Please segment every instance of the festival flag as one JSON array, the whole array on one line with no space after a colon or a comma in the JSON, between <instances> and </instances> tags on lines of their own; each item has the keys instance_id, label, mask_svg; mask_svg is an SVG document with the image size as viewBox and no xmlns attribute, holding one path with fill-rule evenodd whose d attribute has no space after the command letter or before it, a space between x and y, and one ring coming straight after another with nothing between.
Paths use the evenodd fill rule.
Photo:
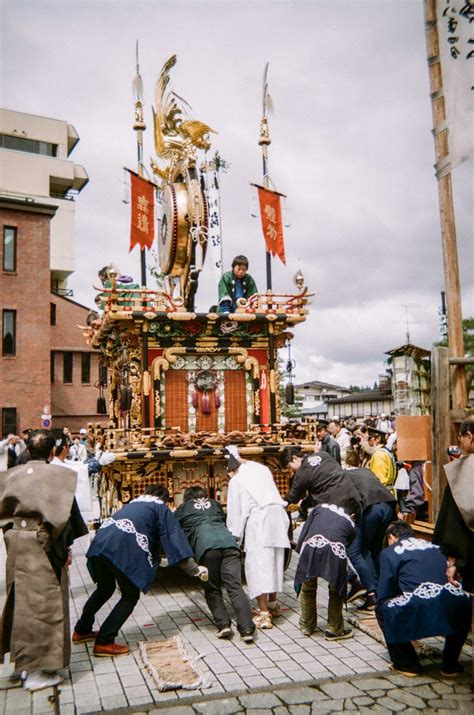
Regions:
<instances>
[{"instance_id":1,"label":"festival flag","mask_svg":"<svg viewBox=\"0 0 474 715\"><path fill-rule=\"evenodd\" d=\"M151 248L154 240L154 207L155 185L134 173L129 170L131 177L131 226L130 245L129 252L133 249L136 244L140 245L141 249Z\"/></svg>"},{"instance_id":2,"label":"festival flag","mask_svg":"<svg viewBox=\"0 0 474 715\"><path fill-rule=\"evenodd\" d=\"M262 227L267 249L273 256L277 255L286 266L283 232L283 227L280 198L280 194L262 187L258 186L259 199L261 215Z\"/></svg>"},{"instance_id":3,"label":"festival flag","mask_svg":"<svg viewBox=\"0 0 474 715\"><path fill-rule=\"evenodd\" d=\"M215 176L214 177L211 184L206 191L208 203L209 222L208 235L208 250L210 250L211 259L218 281L222 275L223 269L221 225L219 190Z\"/></svg>"},{"instance_id":4,"label":"festival flag","mask_svg":"<svg viewBox=\"0 0 474 715\"><path fill-rule=\"evenodd\" d=\"M474 18L474 4L465 0L436 0L436 8L439 42L439 53L441 61L443 88L445 100L447 126L449 130L449 139L450 155L437 168L438 177L442 176L465 160L474 156L473 130L474 112L473 71L474 67L474 39L472 33ZM442 131L443 126L435 127L435 131Z\"/></svg>"}]
</instances>

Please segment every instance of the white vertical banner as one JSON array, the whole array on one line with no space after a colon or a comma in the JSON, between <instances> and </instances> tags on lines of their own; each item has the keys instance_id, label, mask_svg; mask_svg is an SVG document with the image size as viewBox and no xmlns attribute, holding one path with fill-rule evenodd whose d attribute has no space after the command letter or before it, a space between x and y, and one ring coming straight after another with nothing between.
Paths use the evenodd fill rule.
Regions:
<instances>
[{"instance_id":1,"label":"white vertical banner","mask_svg":"<svg viewBox=\"0 0 474 715\"><path fill-rule=\"evenodd\" d=\"M449 132L449 145L450 151L449 166L438 168L438 173L444 174L465 160L474 157L473 127L474 121L474 3L467 0L436 0L436 7L440 55L446 111L446 119ZM443 129L439 126L438 131Z\"/></svg>"},{"instance_id":2,"label":"white vertical banner","mask_svg":"<svg viewBox=\"0 0 474 715\"><path fill-rule=\"evenodd\" d=\"M211 184L206 190L208 202L208 223L209 227L208 232L208 248L212 264L219 281L223 272L223 262L222 247L221 226L220 203L219 189L217 187L214 177Z\"/></svg>"}]
</instances>

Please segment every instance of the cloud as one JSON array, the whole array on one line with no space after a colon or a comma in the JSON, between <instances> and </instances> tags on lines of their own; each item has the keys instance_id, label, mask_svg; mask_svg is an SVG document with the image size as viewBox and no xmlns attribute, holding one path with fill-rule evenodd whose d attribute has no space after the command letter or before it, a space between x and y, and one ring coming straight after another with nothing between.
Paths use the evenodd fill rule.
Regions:
<instances>
[{"instance_id":1,"label":"cloud","mask_svg":"<svg viewBox=\"0 0 474 715\"><path fill-rule=\"evenodd\" d=\"M178 57L171 84L193 106L193 114L219 131L213 143L232 168L220 178L225 264L239 252L247 253L259 288L266 288L264 247L259 220L251 217L252 181L261 180L262 168L258 138L263 67L269 61L269 81L276 112L271 116L270 175L277 188L285 194L290 226L285 232L287 267L273 261L273 289L283 292L293 291L292 276L301 267L309 288L317 293L307 322L295 329L294 353L298 381L314 378L334 382L371 384L383 369L384 351L405 342L405 308L408 304L411 339L427 348L438 337L437 312L443 275L437 184L433 173L434 155L422 2L339 0L335 2L200 2L74 2L3 0L2 90L5 107L65 119L75 125L81 139L71 158L84 166L92 179L76 201L76 272L70 281L78 301L92 306L98 269L112 259L123 272L139 277L139 252L128 253L130 207L123 203L123 166L135 167L136 155L131 84L135 68L135 41L139 38L141 72L144 79L146 111L145 158L153 156L151 108L155 80L164 61L175 52ZM458 167L452 176L465 316L473 314L472 162ZM197 299L198 308L205 311L216 299L216 278L207 264L201 277Z\"/></svg>"}]
</instances>

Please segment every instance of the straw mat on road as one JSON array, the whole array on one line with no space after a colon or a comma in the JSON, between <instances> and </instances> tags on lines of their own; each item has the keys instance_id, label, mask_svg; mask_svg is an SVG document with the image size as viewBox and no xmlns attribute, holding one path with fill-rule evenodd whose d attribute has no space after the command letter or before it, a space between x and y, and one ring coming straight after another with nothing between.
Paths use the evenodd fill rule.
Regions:
<instances>
[{"instance_id":1,"label":"straw mat on road","mask_svg":"<svg viewBox=\"0 0 474 715\"><path fill-rule=\"evenodd\" d=\"M144 642L139 642L139 652L146 669L152 677L160 691L179 689L194 689L208 686L203 675L196 665L192 657L188 655L180 637L175 636L169 639Z\"/></svg>"}]
</instances>

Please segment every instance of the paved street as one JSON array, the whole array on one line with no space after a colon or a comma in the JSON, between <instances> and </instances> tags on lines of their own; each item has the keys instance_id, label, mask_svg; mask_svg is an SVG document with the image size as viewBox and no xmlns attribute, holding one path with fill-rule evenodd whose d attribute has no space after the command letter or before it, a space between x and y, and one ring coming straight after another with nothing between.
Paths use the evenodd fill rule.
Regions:
<instances>
[{"instance_id":1,"label":"paved street","mask_svg":"<svg viewBox=\"0 0 474 715\"><path fill-rule=\"evenodd\" d=\"M439 679L439 640L433 639L431 656L423 661L435 676L410 680L388 673L388 659L385 647L369 635L356 629L354 639L334 643L326 642L319 630L312 638L303 637L298 628L298 605L292 583L296 556L286 575L284 591L281 598L284 610L272 630L259 632L254 644L243 644L236 635L232 640L218 640L208 614L202 591L196 582L187 578L178 571L165 570L162 578L146 596L142 596L131 618L127 621L118 641L128 643L133 649L129 656L114 659L94 658L91 644L73 646L71 666L60 689L60 712L67 715L125 708L141 711L157 708L179 715L190 713L276 712L308 713L312 702L313 712L352 710L388 712L423 709L433 712L456 709L474 712L467 675L455 685ZM166 638L178 633L182 635L188 653L195 657L210 686L200 690L159 692L143 667L136 645L138 641ZM75 621L93 586L85 565L88 536L75 544L73 565L71 569L71 624ZM46 690L32 695L21 689L0 690L3 712L14 715L27 715L54 711L48 698L53 692ZM327 615L327 588L323 583L318 596L321 629L325 627ZM0 674L4 679L12 671L11 665L0 666ZM463 659L467 670L470 654L466 647ZM4 553L3 548L0 569L4 574ZM111 607L106 604L103 613Z\"/></svg>"}]
</instances>

